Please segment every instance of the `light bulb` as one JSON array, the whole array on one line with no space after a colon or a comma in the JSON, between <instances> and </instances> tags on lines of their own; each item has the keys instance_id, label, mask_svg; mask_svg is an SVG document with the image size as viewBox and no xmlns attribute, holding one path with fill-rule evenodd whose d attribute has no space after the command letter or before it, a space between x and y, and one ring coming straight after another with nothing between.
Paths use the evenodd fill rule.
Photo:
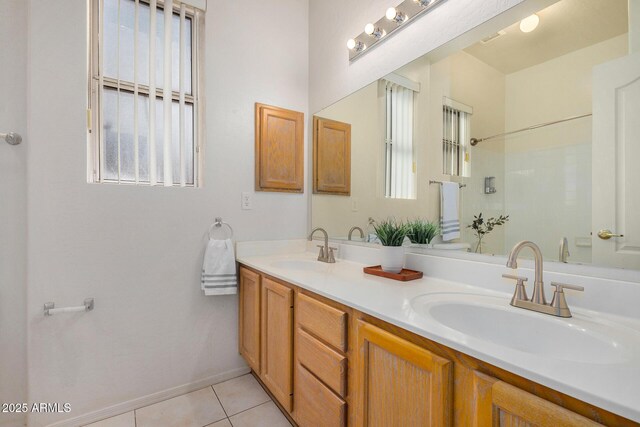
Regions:
<instances>
[{"instance_id":1,"label":"light bulb","mask_svg":"<svg viewBox=\"0 0 640 427\"><path fill-rule=\"evenodd\" d=\"M539 23L539 19L538 15L534 14L524 19L520 22L520 29L522 32L527 33L531 32L536 29Z\"/></svg>"},{"instance_id":2,"label":"light bulb","mask_svg":"<svg viewBox=\"0 0 640 427\"><path fill-rule=\"evenodd\" d=\"M397 12L395 8L393 7L391 7L387 9L386 14L386 18L389 20L393 20L396 18L397 14Z\"/></svg>"},{"instance_id":3,"label":"light bulb","mask_svg":"<svg viewBox=\"0 0 640 427\"><path fill-rule=\"evenodd\" d=\"M375 29L374 25L371 23L369 23L365 26L364 31L365 33L369 35L371 35L374 33Z\"/></svg>"},{"instance_id":4,"label":"light bulb","mask_svg":"<svg viewBox=\"0 0 640 427\"><path fill-rule=\"evenodd\" d=\"M356 46L356 43L354 39L349 39L347 43L347 47L350 51L351 50Z\"/></svg>"}]
</instances>

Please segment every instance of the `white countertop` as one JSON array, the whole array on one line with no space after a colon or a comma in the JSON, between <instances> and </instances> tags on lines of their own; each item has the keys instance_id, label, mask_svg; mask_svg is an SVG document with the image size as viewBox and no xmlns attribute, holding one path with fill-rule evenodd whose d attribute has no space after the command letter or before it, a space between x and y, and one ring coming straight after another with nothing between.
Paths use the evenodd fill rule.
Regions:
<instances>
[{"instance_id":1,"label":"white countertop","mask_svg":"<svg viewBox=\"0 0 640 427\"><path fill-rule=\"evenodd\" d=\"M318 269L313 271L286 267L288 262L294 266L297 261L317 262L315 254L308 252L295 252L285 253L281 247L278 255L260 255L258 251L239 251L238 262L376 317L397 326L556 390L640 423L640 322L638 318L621 317L573 306L568 298L574 317L570 319L553 319L559 322L572 322L572 326L580 329L582 322L600 322L603 328L612 328L619 345L626 349L626 357L615 363L601 363L596 356L577 362L533 354L460 333L417 313L412 306L412 300L419 295L457 292L504 299L505 309L526 316L547 316L508 306L513 287L506 287L504 292L433 277L425 273L424 279L408 282L400 282L364 274L363 269L366 264L339 259L335 264L318 263ZM524 335L536 332L523 330ZM559 347L568 345L558 341Z\"/></svg>"}]
</instances>

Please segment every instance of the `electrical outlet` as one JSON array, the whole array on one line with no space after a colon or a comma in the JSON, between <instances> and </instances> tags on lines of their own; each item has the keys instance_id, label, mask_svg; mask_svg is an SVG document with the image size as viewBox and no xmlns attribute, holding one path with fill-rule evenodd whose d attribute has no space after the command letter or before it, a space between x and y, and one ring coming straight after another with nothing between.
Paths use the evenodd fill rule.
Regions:
<instances>
[{"instance_id":1,"label":"electrical outlet","mask_svg":"<svg viewBox=\"0 0 640 427\"><path fill-rule=\"evenodd\" d=\"M252 210L253 208L252 197L252 193L248 192L242 192L241 195L241 206L242 210Z\"/></svg>"}]
</instances>

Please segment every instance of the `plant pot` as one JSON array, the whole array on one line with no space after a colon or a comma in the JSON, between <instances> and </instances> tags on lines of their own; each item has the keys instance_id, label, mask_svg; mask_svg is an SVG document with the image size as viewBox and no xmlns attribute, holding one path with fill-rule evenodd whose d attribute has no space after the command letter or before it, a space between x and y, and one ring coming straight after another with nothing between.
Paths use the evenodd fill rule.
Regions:
<instances>
[{"instance_id":1,"label":"plant pot","mask_svg":"<svg viewBox=\"0 0 640 427\"><path fill-rule=\"evenodd\" d=\"M381 267L383 271L393 273L399 273L403 269L404 263L404 256L405 252L404 247L400 246L382 246L381 251Z\"/></svg>"}]
</instances>

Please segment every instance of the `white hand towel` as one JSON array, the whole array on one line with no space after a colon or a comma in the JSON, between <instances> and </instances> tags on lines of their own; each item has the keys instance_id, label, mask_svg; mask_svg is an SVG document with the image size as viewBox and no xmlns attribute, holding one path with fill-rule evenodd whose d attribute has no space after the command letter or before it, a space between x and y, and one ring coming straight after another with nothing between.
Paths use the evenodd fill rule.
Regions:
<instances>
[{"instance_id":1,"label":"white hand towel","mask_svg":"<svg viewBox=\"0 0 640 427\"><path fill-rule=\"evenodd\" d=\"M204 255L201 284L201 288L207 296L214 295L228 295L237 293L237 285L236 262L233 243L230 238L225 240L209 240Z\"/></svg>"},{"instance_id":2,"label":"white hand towel","mask_svg":"<svg viewBox=\"0 0 640 427\"><path fill-rule=\"evenodd\" d=\"M460 227L458 210L459 200L459 184L454 182L444 182L441 186L441 203L440 224L442 237L443 241L449 241L455 239L460 238Z\"/></svg>"}]
</instances>

